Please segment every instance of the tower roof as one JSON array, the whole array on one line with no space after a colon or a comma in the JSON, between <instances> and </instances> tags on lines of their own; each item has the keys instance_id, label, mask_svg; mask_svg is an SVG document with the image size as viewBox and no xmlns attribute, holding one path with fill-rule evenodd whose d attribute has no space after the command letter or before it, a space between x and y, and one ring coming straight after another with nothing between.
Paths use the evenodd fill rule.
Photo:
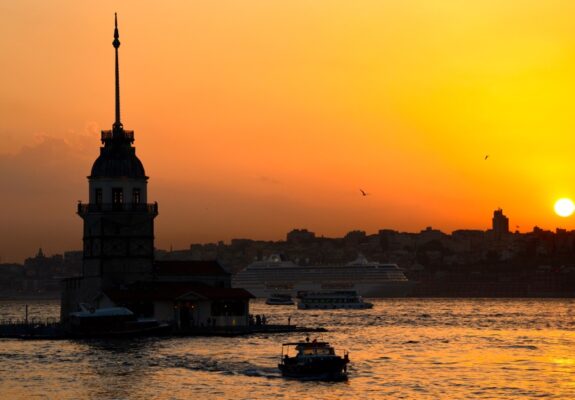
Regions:
<instances>
[{"instance_id":1,"label":"tower roof","mask_svg":"<svg viewBox=\"0 0 575 400\"><path fill-rule=\"evenodd\" d=\"M134 138L134 132L124 129L120 117L120 96L119 73L119 56L118 49L120 45L117 18L115 13L115 18L114 39L112 43L115 50L115 120L111 130L103 130L101 133L101 140L104 145L100 150L100 155L95 161L92 167L90 178L107 177L124 177L140 179L147 179L144 168L142 163L135 154L135 149L132 145Z\"/></svg>"},{"instance_id":2,"label":"tower roof","mask_svg":"<svg viewBox=\"0 0 575 400\"><path fill-rule=\"evenodd\" d=\"M144 168L142 163L135 154L135 148L130 146L112 146L106 147L102 147L100 155L95 161L92 167L90 178L122 177L147 179Z\"/></svg>"}]
</instances>

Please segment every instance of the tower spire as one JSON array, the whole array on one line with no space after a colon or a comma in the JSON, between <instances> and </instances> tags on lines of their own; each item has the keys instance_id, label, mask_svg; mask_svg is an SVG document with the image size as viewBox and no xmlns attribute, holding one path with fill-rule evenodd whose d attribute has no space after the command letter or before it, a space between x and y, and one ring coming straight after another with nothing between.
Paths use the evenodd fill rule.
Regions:
<instances>
[{"instance_id":1,"label":"tower spire","mask_svg":"<svg viewBox=\"0 0 575 400\"><path fill-rule=\"evenodd\" d=\"M115 121L113 125L113 132L120 131L124 128L123 127L120 117L120 96L119 73L119 60L118 49L120 45L118 28L117 21L117 15L115 12L115 22L114 37L113 46L115 49Z\"/></svg>"}]
</instances>

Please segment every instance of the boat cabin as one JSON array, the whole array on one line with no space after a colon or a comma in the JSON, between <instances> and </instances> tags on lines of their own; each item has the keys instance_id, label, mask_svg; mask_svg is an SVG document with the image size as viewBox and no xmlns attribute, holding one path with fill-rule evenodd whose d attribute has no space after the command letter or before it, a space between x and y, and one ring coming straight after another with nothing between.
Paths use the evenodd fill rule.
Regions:
<instances>
[{"instance_id":1,"label":"boat cabin","mask_svg":"<svg viewBox=\"0 0 575 400\"><path fill-rule=\"evenodd\" d=\"M286 343L282 345L282 356L286 357L289 356L289 347L294 346L297 353L294 357L316 356L335 355L335 349L326 342L310 341L312 342L302 342ZM284 352L284 347L285 349L285 355Z\"/></svg>"}]
</instances>

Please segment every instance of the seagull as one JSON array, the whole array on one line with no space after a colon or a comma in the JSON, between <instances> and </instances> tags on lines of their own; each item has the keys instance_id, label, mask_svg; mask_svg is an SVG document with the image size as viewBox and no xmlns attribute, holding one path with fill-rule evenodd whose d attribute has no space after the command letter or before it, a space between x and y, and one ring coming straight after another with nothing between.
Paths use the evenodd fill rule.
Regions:
<instances>
[{"instance_id":1,"label":"seagull","mask_svg":"<svg viewBox=\"0 0 575 400\"><path fill-rule=\"evenodd\" d=\"M362 196L366 196L370 193L367 193L361 189L359 189L362 195Z\"/></svg>"}]
</instances>

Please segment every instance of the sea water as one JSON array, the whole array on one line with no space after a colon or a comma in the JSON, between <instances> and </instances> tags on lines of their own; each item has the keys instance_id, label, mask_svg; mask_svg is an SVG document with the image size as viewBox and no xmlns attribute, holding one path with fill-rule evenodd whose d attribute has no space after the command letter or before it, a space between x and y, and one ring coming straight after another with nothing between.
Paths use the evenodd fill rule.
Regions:
<instances>
[{"instance_id":1,"label":"sea water","mask_svg":"<svg viewBox=\"0 0 575 400\"><path fill-rule=\"evenodd\" d=\"M268 306L258 300L251 304L252 314L265 314L269 323L286 324L289 316L292 324L327 328L317 338L331 343L339 351L348 350L350 354L349 381L336 383L300 381L282 378L277 367L283 342L303 340L306 334L264 334L236 337L146 338L127 340L87 340L27 341L0 339L0 399L343 399L492 399L575 398L575 299L383 299L374 301L374 308L369 310L298 310L293 306ZM30 318L59 317L58 302L29 303ZM0 319L23 317L26 301L6 301L0 303Z\"/></svg>"}]
</instances>

